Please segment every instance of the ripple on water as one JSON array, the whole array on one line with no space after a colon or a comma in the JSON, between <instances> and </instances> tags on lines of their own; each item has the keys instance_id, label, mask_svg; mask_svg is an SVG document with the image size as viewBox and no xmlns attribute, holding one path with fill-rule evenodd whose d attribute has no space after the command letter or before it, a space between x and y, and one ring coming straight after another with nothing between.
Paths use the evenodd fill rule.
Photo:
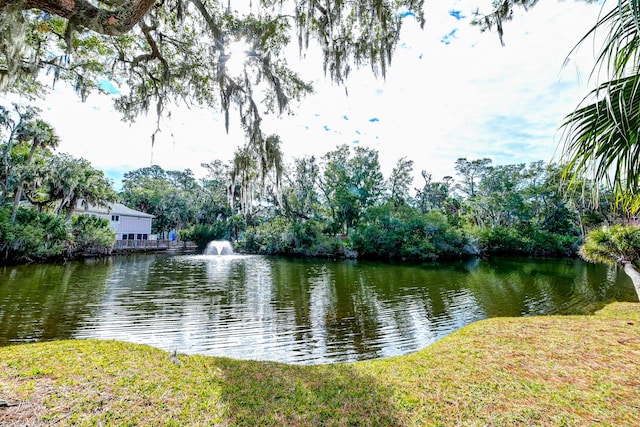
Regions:
<instances>
[{"instance_id":1,"label":"ripple on water","mask_svg":"<svg viewBox=\"0 0 640 427\"><path fill-rule=\"evenodd\" d=\"M35 341L70 337L112 339L147 344L170 351L304 364L343 362L393 356L413 352L472 322L486 317L578 312L601 301L634 299L633 287L622 278L603 267L562 262L490 263L484 260L474 263L445 263L423 266L340 261L293 260L255 256L227 255L153 256L113 258L110 262L52 267L35 275L27 267L0 271L0 331L2 343Z\"/></svg>"}]
</instances>

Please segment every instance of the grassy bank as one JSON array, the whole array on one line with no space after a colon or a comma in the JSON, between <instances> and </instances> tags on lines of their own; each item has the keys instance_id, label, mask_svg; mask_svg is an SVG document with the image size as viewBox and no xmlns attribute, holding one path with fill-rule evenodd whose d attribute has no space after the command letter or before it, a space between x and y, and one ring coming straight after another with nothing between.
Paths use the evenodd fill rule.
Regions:
<instances>
[{"instance_id":1,"label":"grassy bank","mask_svg":"<svg viewBox=\"0 0 640 427\"><path fill-rule=\"evenodd\" d=\"M629 426L640 425L640 304L615 303L593 316L510 318L479 321L414 354L377 361L321 366L299 366L196 356L171 357L168 353L145 346L103 341L69 341L0 347L0 399L10 406L0 409L0 425L207 425L252 426L256 425L331 426L399 426L430 425L493 426L534 425L553 426L570 425L581 426L596 425Z\"/></svg>"}]
</instances>

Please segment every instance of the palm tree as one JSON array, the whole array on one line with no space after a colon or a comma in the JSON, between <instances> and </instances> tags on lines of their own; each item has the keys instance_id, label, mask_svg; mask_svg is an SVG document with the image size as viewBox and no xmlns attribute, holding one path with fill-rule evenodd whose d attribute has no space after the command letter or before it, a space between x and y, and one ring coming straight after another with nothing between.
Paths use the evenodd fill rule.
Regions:
<instances>
[{"instance_id":1,"label":"palm tree","mask_svg":"<svg viewBox=\"0 0 640 427\"><path fill-rule=\"evenodd\" d=\"M2 153L0 159L0 175L2 190L0 194L0 203L3 203L6 196L9 191L10 185L10 181L16 178L12 172L12 165L10 161L10 155L15 143L19 141L18 136L18 132L26 122L33 120L41 110L31 106L24 106L14 103L12 103L14 113L0 105L0 136L2 136L3 130L9 134L3 146ZM17 116L17 121L13 116Z\"/></svg>"},{"instance_id":2,"label":"palm tree","mask_svg":"<svg viewBox=\"0 0 640 427\"><path fill-rule=\"evenodd\" d=\"M62 154L53 158L51 175L52 183L51 196L60 201L58 208L58 215L65 215L65 220L70 221L74 210L80 201L85 208L90 205L105 206L116 198L111 183L102 171L97 170L92 167L89 161L83 158L75 158L67 154Z\"/></svg>"},{"instance_id":3,"label":"palm tree","mask_svg":"<svg viewBox=\"0 0 640 427\"><path fill-rule=\"evenodd\" d=\"M31 148L26 162L24 166L27 167L31 164L35 153L38 148L56 148L59 142L59 138L52 126L40 118L22 123L16 132L16 139L21 142L31 142ZM14 223L22 193L25 180L21 180L15 191L14 204L10 221Z\"/></svg>"},{"instance_id":4,"label":"palm tree","mask_svg":"<svg viewBox=\"0 0 640 427\"><path fill-rule=\"evenodd\" d=\"M608 184L618 195L618 201L625 202L627 208L638 211L637 195L640 183L640 92L640 5L637 1L620 0L610 12L605 14L583 38L576 47L595 36L604 35L603 47L597 58L593 73L605 72L607 80L587 95L575 111L567 117L562 126L565 131L565 142L563 156L567 163L565 175L574 184L586 176L597 183Z\"/></svg>"},{"instance_id":5,"label":"palm tree","mask_svg":"<svg viewBox=\"0 0 640 427\"><path fill-rule=\"evenodd\" d=\"M635 268L640 260L640 227L630 226L614 225L592 230L586 235L584 243L579 252L581 257L587 261L596 263L600 262L612 265L622 265L626 274L630 277L633 283L639 299L640 299L640 272Z\"/></svg>"}]
</instances>

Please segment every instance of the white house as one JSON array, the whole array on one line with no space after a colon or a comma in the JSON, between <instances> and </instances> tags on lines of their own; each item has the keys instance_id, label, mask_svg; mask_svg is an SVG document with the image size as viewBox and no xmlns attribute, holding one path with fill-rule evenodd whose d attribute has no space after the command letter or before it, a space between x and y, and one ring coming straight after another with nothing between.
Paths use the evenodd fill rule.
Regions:
<instances>
[{"instance_id":1,"label":"white house","mask_svg":"<svg viewBox=\"0 0 640 427\"><path fill-rule=\"evenodd\" d=\"M157 236L151 233L151 227L153 215L131 209L124 205L119 203L109 203L108 206L97 206L89 204L89 206L84 206L79 201L73 213L100 217L109 220L111 227L116 234L116 240L156 240Z\"/></svg>"},{"instance_id":2,"label":"white house","mask_svg":"<svg viewBox=\"0 0 640 427\"><path fill-rule=\"evenodd\" d=\"M117 236L117 240L156 240L157 236L151 233L153 215L131 209L124 205L117 203L110 204L111 209L110 218L111 225Z\"/></svg>"}]
</instances>

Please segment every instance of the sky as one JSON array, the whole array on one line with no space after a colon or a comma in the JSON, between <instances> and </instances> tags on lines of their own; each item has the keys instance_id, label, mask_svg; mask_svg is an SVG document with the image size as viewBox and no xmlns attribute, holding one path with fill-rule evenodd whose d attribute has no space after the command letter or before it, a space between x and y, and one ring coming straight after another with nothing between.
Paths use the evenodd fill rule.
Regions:
<instances>
[{"instance_id":1,"label":"sky","mask_svg":"<svg viewBox=\"0 0 640 427\"><path fill-rule=\"evenodd\" d=\"M573 1L545 0L505 25L504 47L495 32L481 32L470 24L473 10L488 1L456 0L426 1L426 24L422 31L410 15L405 18L401 40L385 79L375 78L368 67L351 73L345 88L334 85L323 75L320 57L311 53L301 60L292 57L291 66L314 84L316 92L294 107L293 115L265 116L265 132L279 134L286 160L306 155L321 156L342 144L365 146L378 150L383 173L387 177L398 160L403 157L414 161L415 187L421 186L420 172L425 169L437 181L448 175L455 176L455 160L463 156L469 160L488 157L496 164L528 163L534 161L558 161L562 135L559 129L564 117L574 109L595 83L590 77L596 45L587 43L569 57L571 49L595 22L602 10L602 5ZM164 120L153 145L150 138L155 129L155 117L142 117L133 125L122 122L111 106L112 100L106 95L92 95L82 104L69 88L60 85L39 105L43 110L42 117L54 127L61 139L58 151L85 158L112 178L117 189L124 172L155 164L167 170L191 169L198 178L206 172L199 164L217 159L230 161L237 147L244 144L244 134L234 125L226 134L222 114L214 111L177 109L172 112L171 120Z\"/></svg>"}]
</instances>

